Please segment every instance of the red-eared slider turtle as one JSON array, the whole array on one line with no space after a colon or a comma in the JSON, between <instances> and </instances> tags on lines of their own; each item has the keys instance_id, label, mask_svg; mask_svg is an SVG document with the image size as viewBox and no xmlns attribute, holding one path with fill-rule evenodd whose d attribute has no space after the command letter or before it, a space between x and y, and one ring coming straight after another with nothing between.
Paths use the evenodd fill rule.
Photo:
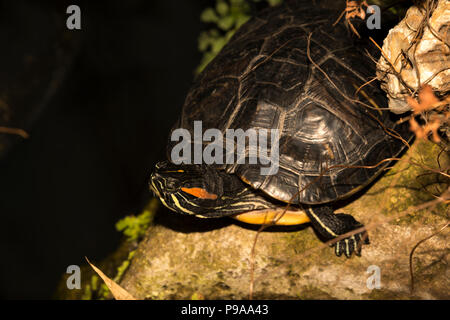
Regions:
<instances>
[{"instance_id":1,"label":"red-eared slider turtle","mask_svg":"<svg viewBox=\"0 0 450 320\"><path fill-rule=\"evenodd\" d=\"M406 124L396 125L393 115L386 111L386 97L374 82L365 85L356 98L355 91L375 75L375 60L367 55L372 46L364 42L356 43L344 25L331 26L337 14L308 2L292 5L288 2L277 8L268 9L242 26L218 55L199 76L187 95L180 118L174 129L184 128L192 139L197 135L194 121L201 121L203 130L214 128L224 139L200 137L202 150L213 143L224 150L227 143L227 129L256 130L259 134L279 129L279 150L271 149L274 140L268 143L270 152L279 151L278 166L274 174L262 175L261 169L268 166L261 161L256 163L250 161L250 137L245 152L246 160L225 164L215 163L180 164L172 159L172 152L181 140L169 141L169 161L159 162L151 176L150 187L166 206L175 212L203 217L217 217L232 216L245 222L261 224L268 223L290 203L290 208L276 223L283 225L299 224L309 222L326 239L330 240L363 226L348 214L334 214L331 203L350 196L374 180L388 164L382 160L400 154L406 145L396 135L408 141L411 137ZM360 232L334 244L338 257L343 253L348 257L354 252L359 256L363 238L367 244L369 239ZM258 143L256 149L261 152L261 147Z\"/></svg>"}]
</instances>

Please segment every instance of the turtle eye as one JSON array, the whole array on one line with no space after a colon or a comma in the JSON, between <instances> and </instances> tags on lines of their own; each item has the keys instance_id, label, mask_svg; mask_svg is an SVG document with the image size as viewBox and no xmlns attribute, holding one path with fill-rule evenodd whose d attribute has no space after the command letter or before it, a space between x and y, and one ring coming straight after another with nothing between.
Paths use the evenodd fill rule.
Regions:
<instances>
[{"instance_id":1,"label":"turtle eye","mask_svg":"<svg viewBox=\"0 0 450 320\"><path fill-rule=\"evenodd\" d=\"M178 188L178 183L176 179L168 178L167 178L165 182L165 185L166 189L170 190L174 190Z\"/></svg>"}]
</instances>

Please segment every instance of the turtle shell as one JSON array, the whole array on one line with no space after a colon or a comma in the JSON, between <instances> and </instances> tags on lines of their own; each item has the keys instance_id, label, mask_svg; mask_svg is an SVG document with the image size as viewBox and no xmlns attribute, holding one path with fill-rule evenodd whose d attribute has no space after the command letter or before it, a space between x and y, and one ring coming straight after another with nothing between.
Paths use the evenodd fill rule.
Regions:
<instances>
[{"instance_id":1,"label":"turtle shell","mask_svg":"<svg viewBox=\"0 0 450 320\"><path fill-rule=\"evenodd\" d=\"M308 2L302 6L284 5L264 11L241 27L219 54L196 79L186 98L180 118L174 128L184 128L193 132L194 121L202 121L203 130L216 127L224 133L228 129L278 129L280 133L279 146L279 169L276 175L261 175L261 164L235 164L218 166L222 170L237 175L245 182L278 200L295 203L322 204L346 197L365 186L377 176L388 163L382 160L397 156L412 137L406 124L396 125L394 115L382 109L387 108L387 99L375 81L367 84L355 95L356 90L375 76L375 58L368 55L376 49L371 43L360 41L356 43L343 24L331 26L340 12L326 10ZM395 137L389 130L395 131L403 140ZM169 142L169 150L175 143Z\"/></svg>"}]
</instances>

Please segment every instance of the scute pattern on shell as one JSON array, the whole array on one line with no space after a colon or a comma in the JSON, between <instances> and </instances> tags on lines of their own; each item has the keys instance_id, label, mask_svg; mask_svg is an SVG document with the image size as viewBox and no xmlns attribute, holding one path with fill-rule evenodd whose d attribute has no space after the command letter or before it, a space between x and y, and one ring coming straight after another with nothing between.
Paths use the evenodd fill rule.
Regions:
<instances>
[{"instance_id":1,"label":"scute pattern on shell","mask_svg":"<svg viewBox=\"0 0 450 320\"><path fill-rule=\"evenodd\" d=\"M398 132L408 141L411 135L405 125L398 126L392 121L390 112L370 109L349 100L356 99L370 105L369 101L360 96L354 97L355 90L375 75L375 64L367 55L364 49L371 50L371 46L356 46L347 29L343 25L331 26L337 12L310 5L293 7L284 5L277 8L268 10L253 18L243 26L196 80L188 94L179 120L175 127L193 130L193 121L202 120L204 130L216 127L224 132L228 129L279 129L281 133L279 168L278 174L270 176L260 176L261 165L240 164L224 165L220 168L232 174L236 174L252 186L279 200L313 204L326 203L347 196L370 182L388 163L373 169L339 167L326 171L318 181L323 169L338 165L365 166L374 165L384 159L398 155L405 145L387 133L379 123ZM364 86L363 90L380 108L386 108L387 101L377 84ZM339 90L307 58L308 36L311 32L310 56L330 78Z\"/></svg>"}]
</instances>

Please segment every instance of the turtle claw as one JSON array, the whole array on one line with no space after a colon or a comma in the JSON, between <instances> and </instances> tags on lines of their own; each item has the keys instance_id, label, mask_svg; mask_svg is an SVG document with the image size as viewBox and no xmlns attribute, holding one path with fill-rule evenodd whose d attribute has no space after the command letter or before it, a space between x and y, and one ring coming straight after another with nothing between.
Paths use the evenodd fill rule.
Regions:
<instances>
[{"instance_id":1,"label":"turtle claw","mask_svg":"<svg viewBox=\"0 0 450 320\"><path fill-rule=\"evenodd\" d=\"M341 235L346 234L363 227L361 223L354 219L351 215L342 213L338 214L334 214L332 208L328 206L322 206L318 207L311 207L306 210L313 226L327 240L332 240L337 238ZM366 229L342 239L334 242L330 247L335 247L335 253L339 258L343 253L349 259L354 252L356 256L361 256L361 248L363 244L369 244L369 239Z\"/></svg>"},{"instance_id":2,"label":"turtle claw","mask_svg":"<svg viewBox=\"0 0 450 320\"><path fill-rule=\"evenodd\" d=\"M335 247L335 254L339 257L344 253L347 258L350 258L353 253L357 256L361 256L361 250L363 244L369 244L370 242L366 231L355 234L347 238L343 239L332 245ZM358 228L360 227L362 226L358 226Z\"/></svg>"}]
</instances>

